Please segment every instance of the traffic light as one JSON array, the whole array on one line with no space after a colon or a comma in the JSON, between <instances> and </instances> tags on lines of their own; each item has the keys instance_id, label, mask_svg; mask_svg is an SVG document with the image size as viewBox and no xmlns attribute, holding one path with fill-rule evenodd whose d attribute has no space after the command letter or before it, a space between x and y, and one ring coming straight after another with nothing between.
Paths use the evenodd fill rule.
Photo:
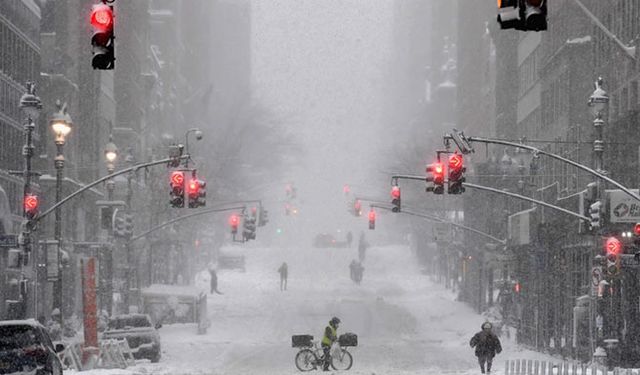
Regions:
<instances>
[{"instance_id":1,"label":"traffic light","mask_svg":"<svg viewBox=\"0 0 640 375\"><path fill-rule=\"evenodd\" d=\"M401 211L401 192L399 186L395 185L393 186L392 187L391 193L392 201L392 212L396 213Z\"/></svg>"},{"instance_id":2,"label":"traffic light","mask_svg":"<svg viewBox=\"0 0 640 375\"><path fill-rule=\"evenodd\" d=\"M426 181L434 183L432 186L428 185L426 189L427 192L432 192L435 194L444 194L444 166L442 162L437 162L428 165L426 169L427 174Z\"/></svg>"},{"instance_id":3,"label":"traffic light","mask_svg":"<svg viewBox=\"0 0 640 375\"><path fill-rule=\"evenodd\" d=\"M239 222L239 218L238 215L234 214L230 216L229 223L231 228L231 232L233 235L237 234Z\"/></svg>"},{"instance_id":4,"label":"traffic light","mask_svg":"<svg viewBox=\"0 0 640 375\"><path fill-rule=\"evenodd\" d=\"M345 195L349 195L350 191L350 186L347 184L346 183L343 187L343 191Z\"/></svg>"},{"instance_id":5,"label":"traffic light","mask_svg":"<svg viewBox=\"0 0 640 375\"><path fill-rule=\"evenodd\" d=\"M466 180L464 176L466 169L464 166L463 155L455 153L450 155L449 159L448 180L448 194L461 194L466 190L462 185Z\"/></svg>"},{"instance_id":6,"label":"traffic light","mask_svg":"<svg viewBox=\"0 0 640 375\"><path fill-rule=\"evenodd\" d=\"M497 3L498 9L498 13L497 20L500 25L501 29L521 29L520 11L519 0L498 0Z\"/></svg>"},{"instance_id":7,"label":"traffic light","mask_svg":"<svg viewBox=\"0 0 640 375\"><path fill-rule=\"evenodd\" d=\"M256 236L256 219L252 217L245 217L245 218L243 222L243 237L245 241L247 241L253 239L255 240Z\"/></svg>"},{"instance_id":8,"label":"traffic light","mask_svg":"<svg viewBox=\"0 0 640 375\"><path fill-rule=\"evenodd\" d=\"M133 215L129 213L125 213L123 216L123 237L128 239L132 237L133 236L134 226L134 220Z\"/></svg>"},{"instance_id":9,"label":"traffic light","mask_svg":"<svg viewBox=\"0 0 640 375\"><path fill-rule=\"evenodd\" d=\"M524 18L525 26L526 30L539 31L547 30L547 0L524 0Z\"/></svg>"},{"instance_id":10,"label":"traffic light","mask_svg":"<svg viewBox=\"0 0 640 375\"><path fill-rule=\"evenodd\" d=\"M92 9L90 22L93 28L93 35L91 40L93 57L92 64L93 69L106 70L112 70L115 66L114 20L113 7L102 3L93 5Z\"/></svg>"},{"instance_id":11,"label":"traffic light","mask_svg":"<svg viewBox=\"0 0 640 375\"><path fill-rule=\"evenodd\" d=\"M547 30L547 0L497 0L498 12L497 20L500 25L501 29L515 29L523 31L540 31Z\"/></svg>"},{"instance_id":12,"label":"traffic light","mask_svg":"<svg viewBox=\"0 0 640 375\"><path fill-rule=\"evenodd\" d=\"M269 221L268 216L268 212L266 209L262 209L261 207L258 217L258 226L263 227L261 226L265 226L268 222Z\"/></svg>"},{"instance_id":13,"label":"traffic light","mask_svg":"<svg viewBox=\"0 0 640 375\"><path fill-rule=\"evenodd\" d=\"M206 205L206 182L195 178L194 178L189 181L187 192L188 200L188 208L194 208L200 207Z\"/></svg>"},{"instance_id":14,"label":"traffic light","mask_svg":"<svg viewBox=\"0 0 640 375\"><path fill-rule=\"evenodd\" d=\"M521 285L519 281L516 281L515 285L514 283L514 291L517 295L518 294L521 292Z\"/></svg>"},{"instance_id":15,"label":"traffic light","mask_svg":"<svg viewBox=\"0 0 640 375\"><path fill-rule=\"evenodd\" d=\"M24 209L25 217L30 221L36 219L39 214L39 196L32 194L27 194L24 198Z\"/></svg>"},{"instance_id":16,"label":"traffic light","mask_svg":"<svg viewBox=\"0 0 640 375\"><path fill-rule=\"evenodd\" d=\"M374 231L375 227L376 214L373 208L371 208L368 215L369 223L369 229Z\"/></svg>"},{"instance_id":17,"label":"traffic light","mask_svg":"<svg viewBox=\"0 0 640 375\"><path fill-rule=\"evenodd\" d=\"M354 216L361 216L362 214L362 212L361 207L362 209L361 201L358 199L357 198L354 202Z\"/></svg>"},{"instance_id":18,"label":"traffic light","mask_svg":"<svg viewBox=\"0 0 640 375\"><path fill-rule=\"evenodd\" d=\"M172 207L180 208L184 207L185 191L185 175L184 171L172 171L170 179L170 194L171 198L170 202Z\"/></svg>"},{"instance_id":19,"label":"traffic light","mask_svg":"<svg viewBox=\"0 0 640 375\"><path fill-rule=\"evenodd\" d=\"M113 236L119 238L125 238L126 236L125 221L124 215L116 215L116 216L113 223Z\"/></svg>"},{"instance_id":20,"label":"traffic light","mask_svg":"<svg viewBox=\"0 0 640 375\"><path fill-rule=\"evenodd\" d=\"M592 230L596 230L602 227L603 221L603 206L602 201L597 201L592 204L589 207L590 226Z\"/></svg>"},{"instance_id":21,"label":"traffic light","mask_svg":"<svg viewBox=\"0 0 640 375\"><path fill-rule=\"evenodd\" d=\"M614 276L618 274L620 270L621 262L621 255L623 251L623 245L621 241L617 238L612 236L607 238L605 242L606 262L605 268L606 272L609 276Z\"/></svg>"}]
</instances>

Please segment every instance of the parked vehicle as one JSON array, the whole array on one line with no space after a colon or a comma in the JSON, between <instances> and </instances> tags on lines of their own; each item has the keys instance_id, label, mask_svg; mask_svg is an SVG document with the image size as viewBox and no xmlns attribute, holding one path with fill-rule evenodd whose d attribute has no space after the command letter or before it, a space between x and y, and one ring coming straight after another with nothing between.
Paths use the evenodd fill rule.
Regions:
<instances>
[{"instance_id":1,"label":"parked vehicle","mask_svg":"<svg viewBox=\"0 0 640 375\"><path fill-rule=\"evenodd\" d=\"M45 327L33 319L27 320L16 320L0 321L0 374L5 375L12 374L63 375L62 365L56 353L64 351L64 347L61 343L54 346Z\"/></svg>"},{"instance_id":2,"label":"parked vehicle","mask_svg":"<svg viewBox=\"0 0 640 375\"><path fill-rule=\"evenodd\" d=\"M103 334L103 339L126 339L129 346L132 350L134 358L139 359L145 358L150 360L154 363L159 361L161 357L161 350L160 337L157 331L162 326L160 323L153 325L148 314L128 314L126 315L118 315L111 318L109 322L107 330Z\"/></svg>"}]
</instances>

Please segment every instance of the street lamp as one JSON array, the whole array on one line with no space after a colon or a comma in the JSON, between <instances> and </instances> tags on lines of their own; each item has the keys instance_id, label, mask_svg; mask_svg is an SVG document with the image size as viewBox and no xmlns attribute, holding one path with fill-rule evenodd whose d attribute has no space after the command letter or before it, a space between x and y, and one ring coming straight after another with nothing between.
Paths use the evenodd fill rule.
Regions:
<instances>
[{"instance_id":1,"label":"street lamp","mask_svg":"<svg viewBox=\"0 0 640 375\"><path fill-rule=\"evenodd\" d=\"M187 155L190 155L189 150L189 141L188 143L190 133L194 133L196 138L198 141L202 140L203 136L203 132L198 128L190 128L185 134L185 139L186 151ZM185 160L185 167L188 167L189 158L188 158L186 159Z\"/></svg>"},{"instance_id":2,"label":"street lamp","mask_svg":"<svg viewBox=\"0 0 640 375\"><path fill-rule=\"evenodd\" d=\"M38 119L42 105L40 99L35 93L35 83L27 81L26 86L27 92L21 96L19 107L27 117L26 121L23 126L25 134L25 141L22 152L25 162L22 174L24 183L23 186L23 223L20 235L21 240L20 243L23 255L23 270L22 274L24 278L33 278L36 282L35 295L37 296L37 267L33 267L31 272L27 267L32 248L31 232L34 229L27 217L27 211L24 202L25 197L31 194L31 190L32 164L31 160L34 154L33 135L35 128L35 120ZM21 292L18 299L25 305L27 296ZM38 317L37 307L37 297L34 300L34 317ZM39 262L32 262L33 266ZM24 318L23 315L18 318Z\"/></svg>"},{"instance_id":3,"label":"street lamp","mask_svg":"<svg viewBox=\"0 0 640 375\"><path fill-rule=\"evenodd\" d=\"M107 166L107 173L112 174L115 170L115 162L118 156L118 150L117 146L113 142L113 138L110 134L109 141L105 147L104 152L106 162ZM109 179L106 184L107 189L108 199L110 202L113 198L113 192L115 187L115 183L113 179Z\"/></svg>"},{"instance_id":4,"label":"street lamp","mask_svg":"<svg viewBox=\"0 0 640 375\"><path fill-rule=\"evenodd\" d=\"M596 137L593 143L593 149L595 157L595 166L596 171L605 174L603 155L604 151L603 130L604 124L603 115L607 108L609 101L609 97L606 91L602 88L603 82L602 76L598 78L594 85L595 89L589 98L588 104L594 117L593 126L594 124Z\"/></svg>"},{"instance_id":5,"label":"street lamp","mask_svg":"<svg viewBox=\"0 0 640 375\"><path fill-rule=\"evenodd\" d=\"M54 161L56 172L56 194L55 203L57 204L62 198L62 182L65 159L63 153L63 148L66 140L66 136L71 132L73 123L70 116L67 112L67 104L57 101L56 104L58 111L53 113L49 122L51 127L55 134L56 154ZM55 211L54 238L57 244L57 260L58 278L55 291L55 307L59 308L61 312L61 320L63 317L62 296L63 295L61 242L62 232L61 224L62 220L61 215L61 209L59 206Z\"/></svg>"}]
</instances>

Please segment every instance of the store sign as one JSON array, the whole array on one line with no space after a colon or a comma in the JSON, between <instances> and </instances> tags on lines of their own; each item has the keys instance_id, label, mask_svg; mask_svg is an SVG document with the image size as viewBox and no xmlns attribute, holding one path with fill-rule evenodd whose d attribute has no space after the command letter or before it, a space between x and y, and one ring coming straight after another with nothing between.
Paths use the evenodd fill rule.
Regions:
<instances>
[{"instance_id":1,"label":"store sign","mask_svg":"<svg viewBox=\"0 0 640 375\"><path fill-rule=\"evenodd\" d=\"M620 190L607 190L606 192L608 200L609 214L609 221L612 223L633 223L640 222L640 202L639 202ZM638 195L638 189L632 189L631 191Z\"/></svg>"}]
</instances>

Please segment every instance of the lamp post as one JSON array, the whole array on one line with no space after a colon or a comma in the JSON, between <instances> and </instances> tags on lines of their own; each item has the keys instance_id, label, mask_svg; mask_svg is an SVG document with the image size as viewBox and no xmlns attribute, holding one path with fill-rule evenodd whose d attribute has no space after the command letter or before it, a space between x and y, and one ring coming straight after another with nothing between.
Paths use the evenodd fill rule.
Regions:
<instances>
[{"instance_id":1,"label":"lamp post","mask_svg":"<svg viewBox=\"0 0 640 375\"><path fill-rule=\"evenodd\" d=\"M113 142L113 138L110 134L109 143L105 146L104 153L106 162L107 170L107 174L112 174L115 170L115 162L118 156L118 150L117 146ZM115 187L115 183L113 179L109 179L106 184L108 197L109 202L113 200L113 192Z\"/></svg>"},{"instance_id":2,"label":"lamp post","mask_svg":"<svg viewBox=\"0 0 640 375\"><path fill-rule=\"evenodd\" d=\"M103 262L104 272L101 273L102 283L106 287L102 288L100 297L102 308L107 310L108 314L112 314L113 300L113 254L114 242L113 213L113 206L108 206L109 217L111 220L107 228L107 233L108 241L112 247L103 254ZM118 157L118 148L113 142L113 136L109 135L109 140L104 149L105 161L108 175L114 174L115 169L115 163ZM107 198L108 202L112 202L115 188L115 182L113 178L106 180ZM106 207L102 209L108 209Z\"/></svg>"},{"instance_id":3,"label":"lamp post","mask_svg":"<svg viewBox=\"0 0 640 375\"><path fill-rule=\"evenodd\" d=\"M34 154L33 135L35 128L35 121L38 119L42 105L39 97L35 95L35 83L27 82L26 84L27 92L21 96L19 107L27 117L24 125L25 141L22 152L25 162L25 166L22 172L24 184L23 187L23 219L20 244L23 252L23 263L22 268L23 270L22 275L31 275L27 267L29 263L35 264L38 262L30 262L29 259L32 248L31 233L33 229L31 224L27 216L26 208L24 202L25 197L32 193L31 188L32 164L31 160ZM21 290L20 297L22 304L20 318L26 316L26 297ZM37 305L34 298L34 317L37 316Z\"/></svg>"},{"instance_id":4,"label":"lamp post","mask_svg":"<svg viewBox=\"0 0 640 375\"><path fill-rule=\"evenodd\" d=\"M197 141L202 140L203 136L203 132L198 128L191 128L185 133L185 137L186 153L189 154L189 135L190 133L194 133ZM185 167L187 167L188 169L189 158L185 159Z\"/></svg>"},{"instance_id":5,"label":"lamp post","mask_svg":"<svg viewBox=\"0 0 640 375\"><path fill-rule=\"evenodd\" d=\"M58 100L56 104L58 111L53 113L49 122L52 129L55 135L56 155L54 162L56 173L56 198L55 202L58 203L62 198L62 182L65 159L63 154L63 150L66 138L72 129L72 121L70 116L67 112L67 107L66 103L62 104ZM57 244L57 267L58 278L55 289L54 307L60 308L60 316L62 320L64 316L62 303L63 299L62 257L61 255L62 219L60 206L55 211L54 238Z\"/></svg>"},{"instance_id":6,"label":"lamp post","mask_svg":"<svg viewBox=\"0 0 640 375\"><path fill-rule=\"evenodd\" d=\"M599 172L605 174L604 162L603 155L604 151L603 130L604 122L603 117L604 113L608 107L609 97L606 91L602 88L603 80L600 76L595 83L595 89L589 98L588 104L594 117L593 124L596 130L595 135L596 138L593 143L594 159L594 168ZM598 196L600 196L600 192L598 192Z\"/></svg>"},{"instance_id":7,"label":"lamp post","mask_svg":"<svg viewBox=\"0 0 640 375\"><path fill-rule=\"evenodd\" d=\"M133 258L132 245L128 239L131 237L127 237L127 240L125 247L127 262L127 266L125 280L125 303L126 309L125 313L129 313L130 306L133 301L131 293L134 286L137 286L137 282L133 282L137 279L137 263ZM127 188L126 201L127 215L132 217L133 190L132 181L135 176L134 171L127 173ZM127 148L127 153L125 160L128 166L133 166L135 163L135 159L132 153L131 147Z\"/></svg>"}]
</instances>

